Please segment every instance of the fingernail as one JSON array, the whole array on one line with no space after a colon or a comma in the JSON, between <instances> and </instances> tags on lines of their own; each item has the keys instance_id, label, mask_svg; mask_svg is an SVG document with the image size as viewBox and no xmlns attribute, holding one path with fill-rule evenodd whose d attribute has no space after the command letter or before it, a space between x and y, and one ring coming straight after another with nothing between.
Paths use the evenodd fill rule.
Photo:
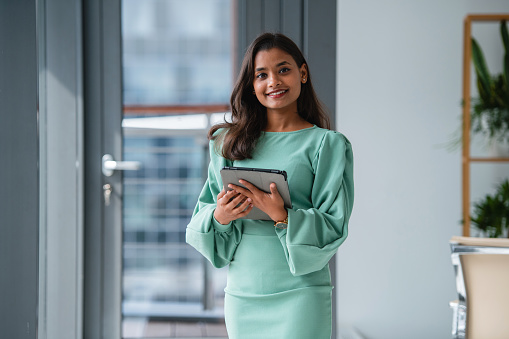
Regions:
<instances>
[{"instance_id":1,"label":"fingernail","mask_svg":"<svg viewBox=\"0 0 509 339\"><path fill-rule=\"evenodd\" d=\"M253 201L249 198L246 200L249 202Z\"/></svg>"}]
</instances>

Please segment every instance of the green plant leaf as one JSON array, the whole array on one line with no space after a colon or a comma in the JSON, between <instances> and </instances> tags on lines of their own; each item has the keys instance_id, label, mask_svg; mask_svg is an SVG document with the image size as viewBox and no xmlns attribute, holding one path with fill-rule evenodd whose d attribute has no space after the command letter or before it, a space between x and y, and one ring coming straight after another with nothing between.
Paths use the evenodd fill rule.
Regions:
<instances>
[{"instance_id":1,"label":"green plant leaf","mask_svg":"<svg viewBox=\"0 0 509 339\"><path fill-rule=\"evenodd\" d=\"M505 51L503 69L504 73L506 94L505 98L507 107L509 107L509 35L507 27L506 22L504 19L502 22L501 20L500 27L501 35Z\"/></svg>"},{"instance_id":2,"label":"green plant leaf","mask_svg":"<svg viewBox=\"0 0 509 339\"><path fill-rule=\"evenodd\" d=\"M500 30L502 39L506 53L508 53L509 51L509 35L507 27L506 22L505 20L502 20L500 24Z\"/></svg>"},{"instance_id":3,"label":"green plant leaf","mask_svg":"<svg viewBox=\"0 0 509 339\"><path fill-rule=\"evenodd\" d=\"M500 237L509 226L509 180L506 180L498 186L495 195L486 195L484 199L475 203L474 204L473 213L470 217L473 225L489 237Z\"/></svg>"},{"instance_id":4,"label":"green plant leaf","mask_svg":"<svg viewBox=\"0 0 509 339\"><path fill-rule=\"evenodd\" d=\"M487 67L483 53L480 47L475 39L471 37L472 47L472 58L478 79L478 85L479 93L481 97L484 101L489 102L491 97L491 77Z\"/></svg>"},{"instance_id":5,"label":"green plant leaf","mask_svg":"<svg viewBox=\"0 0 509 339\"><path fill-rule=\"evenodd\" d=\"M505 83L505 92L506 92L504 97L506 102L506 107L508 107L509 109L509 53L505 52L507 53L504 56L504 63L503 67Z\"/></svg>"},{"instance_id":6,"label":"green plant leaf","mask_svg":"<svg viewBox=\"0 0 509 339\"><path fill-rule=\"evenodd\" d=\"M495 141L509 144L509 31L506 21L501 21L500 25L500 29L505 51L503 58L503 73L492 76L489 72L482 49L475 39L471 37L472 49L472 60L476 75L476 83L479 96L471 98L471 133L484 135L490 142Z\"/></svg>"}]
</instances>

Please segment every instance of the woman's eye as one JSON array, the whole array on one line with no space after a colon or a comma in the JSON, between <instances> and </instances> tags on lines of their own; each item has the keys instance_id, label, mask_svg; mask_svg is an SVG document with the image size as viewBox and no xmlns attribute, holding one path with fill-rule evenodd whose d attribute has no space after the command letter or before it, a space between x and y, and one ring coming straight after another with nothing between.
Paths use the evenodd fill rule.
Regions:
<instances>
[{"instance_id":1,"label":"woman's eye","mask_svg":"<svg viewBox=\"0 0 509 339\"><path fill-rule=\"evenodd\" d=\"M281 71L278 72L282 73L285 73L289 71L290 71L290 69L285 67L279 70Z\"/></svg>"},{"instance_id":2,"label":"woman's eye","mask_svg":"<svg viewBox=\"0 0 509 339\"><path fill-rule=\"evenodd\" d=\"M264 73L260 73L256 75L256 78L265 78L266 76L266 74Z\"/></svg>"}]
</instances>

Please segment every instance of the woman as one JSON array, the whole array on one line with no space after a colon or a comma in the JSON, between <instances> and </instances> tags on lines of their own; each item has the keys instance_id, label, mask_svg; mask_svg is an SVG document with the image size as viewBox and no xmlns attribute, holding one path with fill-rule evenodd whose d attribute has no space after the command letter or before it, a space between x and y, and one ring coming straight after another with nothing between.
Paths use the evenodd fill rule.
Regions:
<instances>
[{"instance_id":1,"label":"woman","mask_svg":"<svg viewBox=\"0 0 509 339\"><path fill-rule=\"evenodd\" d=\"M266 33L255 39L246 52L238 79L231 96L232 122L214 126L209 132L211 158L207 180L186 233L186 241L198 250L216 267L229 266L225 298L225 319L230 339L307 338L319 339L331 337L331 299L332 289L328 262L347 235L347 226L353 203L353 157L350 143L342 134L329 130L329 124L312 87L308 66L298 47L285 35ZM248 182L240 181L247 189L234 185L229 186L234 189L225 193L219 171L225 166L251 167L286 170L293 208L287 211L274 183L269 194L259 190ZM248 214L254 206L265 212L273 221L240 219Z\"/></svg>"}]
</instances>

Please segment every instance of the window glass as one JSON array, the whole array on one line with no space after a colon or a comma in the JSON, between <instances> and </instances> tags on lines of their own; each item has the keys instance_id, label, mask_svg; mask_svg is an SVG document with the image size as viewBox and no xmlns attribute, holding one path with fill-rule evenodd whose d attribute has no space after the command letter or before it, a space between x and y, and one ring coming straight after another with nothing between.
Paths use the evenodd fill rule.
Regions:
<instances>
[{"instance_id":1,"label":"window glass","mask_svg":"<svg viewBox=\"0 0 509 339\"><path fill-rule=\"evenodd\" d=\"M123 0L123 51L124 101L126 105L172 105L228 103L231 91L232 82L231 37L231 0Z\"/></svg>"},{"instance_id":2,"label":"window glass","mask_svg":"<svg viewBox=\"0 0 509 339\"><path fill-rule=\"evenodd\" d=\"M184 106L210 107L199 111L211 112L210 106L227 108L232 87L232 0L122 0L124 118L123 122L124 144L124 160L142 162L141 170L125 171L123 179L123 338L227 337L223 317L223 302L227 271L214 269L195 249L185 243L185 231L204 183L208 164L208 143L206 135L212 123L223 119L225 111L214 114L200 114L187 110L178 111Z\"/></svg>"}]
</instances>

